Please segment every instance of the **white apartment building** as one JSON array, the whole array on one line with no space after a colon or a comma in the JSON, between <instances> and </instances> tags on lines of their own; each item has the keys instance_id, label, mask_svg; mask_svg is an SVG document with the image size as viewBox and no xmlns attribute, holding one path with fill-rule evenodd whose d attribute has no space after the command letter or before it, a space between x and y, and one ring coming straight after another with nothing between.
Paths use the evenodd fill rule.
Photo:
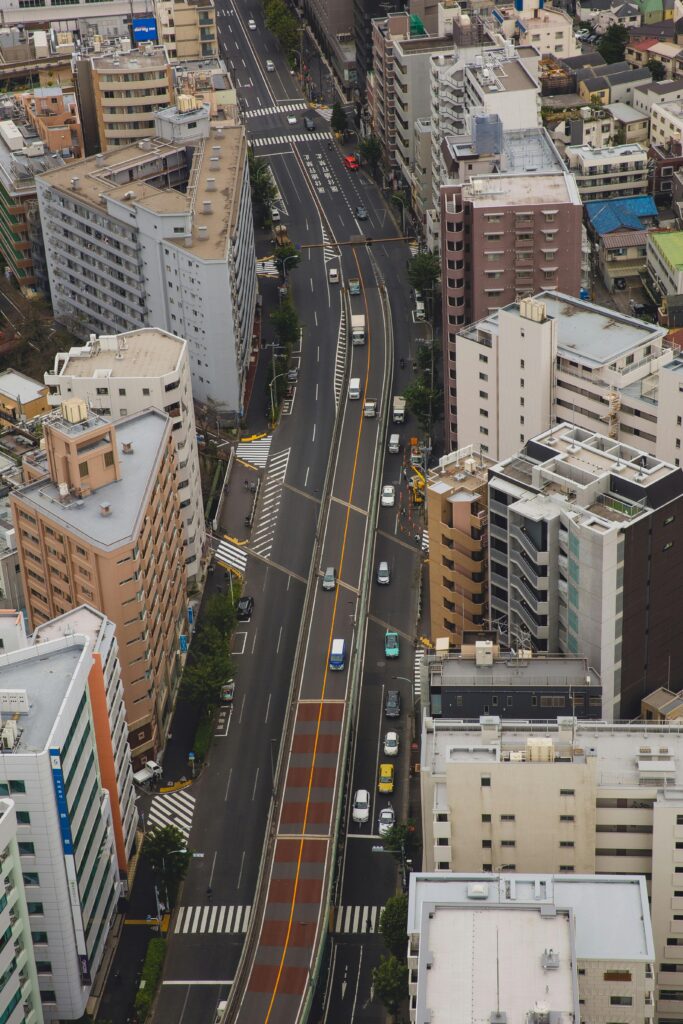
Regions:
<instances>
[{"instance_id":1,"label":"white apartment building","mask_svg":"<svg viewBox=\"0 0 683 1024\"><path fill-rule=\"evenodd\" d=\"M408 915L408 951L410 1018L416 1024L469 1024L473 1021L526 1021L530 1024L574 1024L582 1019L593 1024L652 1024L654 947L646 887L643 878L587 875L573 876L533 873L421 873L410 876Z\"/></svg>"},{"instance_id":2,"label":"white apartment building","mask_svg":"<svg viewBox=\"0 0 683 1024\"><path fill-rule=\"evenodd\" d=\"M595 149L588 145L566 146L565 157L574 175L583 202L594 200L617 198L621 196L644 195L648 190L648 178L647 151L637 143Z\"/></svg>"},{"instance_id":3,"label":"white apartment building","mask_svg":"<svg viewBox=\"0 0 683 1024\"><path fill-rule=\"evenodd\" d=\"M638 717L643 697L670 679L675 687L682 681L683 639L675 626L683 612L683 592L678 583L679 546L683 535L683 471L634 448L564 422L530 440L517 455L491 468L489 476L489 604L492 627L500 626L523 649L584 655L601 677L603 716L610 721Z\"/></svg>"},{"instance_id":4,"label":"white apartment building","mask_svg":"<svg viewBox=\"0 0 683 1024\"><path fill-rule=\"evenodd\" d=\"M89 678L93 651L86 637L71 635L0 655L0 714L2 718L2 749L0 753L0 795L10 795L15 801L18 826L18 844L44 1013L48 1020L78 1019L83 1015L121 893L109 794L101 781L96 743L98 709L89 698Z\"/></svg>"},{"instance_id":5,"label":"white apartment building","mask_svg":"<svg viewBox=\"0 0 683 1024\"><path fill-rule=\"evenodd\" d=\"M537 66L538 52L528 47L516 52L511 43L481 52L481 46L476 44L477 36L473 33L471 46L450 56L440 55L430 60L430 83L432 140L431 169L432 193L432 208L427 211L426 220L427 237L430 248L438 248L440 237L440 196L442 186L451 182L444 150L448 136L472 135L474 115L498 115L504 130L534 129L540 127L540 113L538 84L531 67ZM475 167L463 168L464 181ZM469 16L463 14L461 18L469 21Z\"/></svg>"},{"instance_id":6,"label":"white apartment building","mask_svg":"<svg viewBox=\"0 0 683 1024\"><path fill-rule=\"evenodd\" d=\"M42 175L37 183L54 314L84 338L91 334L119 334L148 325L187 339L194 400L214 404L220 415L240 414L250 354L257 290L253 224L245 127L221 121L211 122L206 108L189 96L180 106L156 113L157 137L68 165L68 173Z\"/></svg>"},{"instance_id":7,"label":"white apartment building","mask_svg":"<svg viewBox=\"0 0 683 1024\"><path fill-rule=\"evenodd\" d=\"M149 0L98 0L96 13L94 12L92 3L87 0L78 0L74 3L70 0L41 0L41 4L27 5L26 0L0 0L0 12L2 16L2 24L8 26L22 25L29 27L37 24L42 28L46 24L64 31L76 28L79 19L92 19L94 14L104 22L108 18L129 18L133 16L142 17L149 11Z\"/></svg>"},{"instance_id":8,"label":"white apartment building","mask_svg":"<svg viewBox=\"0 0 683 1024\"><path fill-rule=\"evenodd\" d=\"M33 645L76 635L88 638L91 661L88 679L90 700L96 737L97 752L103 786L108 792L119 870L123 895L128 893L128 866L135 848L136 834L139 822L133 778L133 771L125 715L125 706L115 626L103 613L88 605L82 605L37 627L31 638Z\"/></svg>"},{"instance_id":9,"label":"white apartment building","mask_svg":"<svg viewBox=\"0 0 683 1024\"><path fill-rule=\"evenodd\" d=\"M662 102L657 102L652 104L650 116L650 132L649 136L651 144L658 145L667 150L670 142L675 141L681 142L683 138L683 99L673 99Z\"/></svg>"},{"instance_id":10,"label":"white apartment building","mask_svg":"<svg viewBox=\"0 0 683 1024\"><path fill-rule=\"evenodd\" d=\"M569 717L558 719L556 724L521 721L502 722L497 717L485 717L479 723L422 721L421 776L424 866L427 871L502 871L644 876L650 897L655 966L656 1014L660 1021L683 1020L683 947L679 943L683 892L679 880L683 872L683 728L672 724L614 724L585 722ZM615 902L608 920L615 935L620 932L614 921L622 906ZM613 1013L630 1012L627 1006L617 1005Z\"/></svg>"},{"instance_id":11,"label":"white apartment building","mask_svg":"<svg viewBox=\"0 0 683 1024\"><path fill-rule=\"evenodd\" d=\"M543 292L507 306L460 330L455 346L458 441L462 445L475 444L493 459L507 459L529 439L558 421L566 420L587 430L603 432L611 438L631 444L660 459L679 465L683 440L683 393L679 388L683 366L666 339L666 330L660 327L558 292Z\"/></svg>"},{"instance_id":12,"label":"white apartment building","mask_svg":"<svg viewBox=\"0 0 683 1024\"><path fill-rule=\"evenodd\" d=\"M36 964L31 936L31 926L17 838L23 830L18 826L14 800L5 797L0 800L0 883L3 894L0 900L0 1018L8 1024L43 1024L43 1016Z\"/></svg>"},{"instance_id":13,"label":"white apartment building","mask_svg":"<svg viewBox=\"0 0 683 1024\"><path fill-rule=\"evenodd\" d=\"M45 382L50 388L49 402L57 409L65 399L75 397L85 400L92 412L116 419L152 408L166 412L173 421L172 434L176 445L179 499L184 522L187 582L195 581L200 571L205 539L205 527L196 433L188 343L184 339L159 329L143 328L117 335L92 336L87 344L56 355L53 371L45 373Z\"/></svg>"},{"instance_id":14,"label":"white apartment building","mask_svg":"<svg viewBox=\"0 0 683 1024\"><path fill-rule=\"evenodd\" d=\"M550 55L560 59L574 56L581 53L581 47L575 36L573 19L566 11L553 8L550 3L544 3L540 0L516 0L515 4L507 6L497 5L492 8L490 15L490 21L506 38L533 46L544 56Z\"/></svg>"}]
</instances>

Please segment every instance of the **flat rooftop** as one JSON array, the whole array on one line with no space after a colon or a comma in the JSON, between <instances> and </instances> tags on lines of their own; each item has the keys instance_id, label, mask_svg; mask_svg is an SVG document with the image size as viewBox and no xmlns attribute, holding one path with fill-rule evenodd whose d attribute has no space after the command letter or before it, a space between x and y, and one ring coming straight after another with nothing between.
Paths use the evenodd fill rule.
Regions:
<instances>
[{"instance_id":1,"label":"flat rooftop","mask_svg":"<svg viewBox=\"0 0 683 1024\"><path fill-rule=\"evenodd\" d=\"M120 456L121 479L101 487L84 498L72 499L66 504L61 502L58 487L48 478L37 480L17 490L16 496L40 513L50 517L67 531L104 550L114 550L130 541L139 530L143 513L156 478L156 467L163 453L169 424L169 417L154 408L112 423L116 433L116 442L121 453L124 443L132 443L133 453ZM110 514L104 517L99 510L103 503L110 503ZM64 422L60 416L59 423L61 429Z\"/></svg>"},{"instance_id":2,"label":"flat rooftop","mask_svg":"<svg viewBox=\"0 0 683 1024\"><path fill-rule=\"evenodd\" d=\"M88 378L97 375L103 378L115 378L148 377L171 373L177 369L186 342L177 336L156 328L143 328L117 335L99 337L83 346L71 348L67 354L57 354L55 372L57 376Z\"/></svg>"},{"instance_id":3,"label":"flat rooftop","mask_svg":"<svg viewBox=\"0 0 683 1024\"><path fill-rule=\"evenodd\" d=\"M95 649L98 641L104 631L108 629L115 630L114 625L105 614L88 605L81 605L37 627L33 634L32 639L35 644L67 637L71 637L75 634L87 637L91 645L91 649Z\"/></svg>"},{"instance_id":4,"label":"flat rooftop","mask_svg":"<svg viewBox=\"0 0 683 1024\"><path fill-rule=\"evenodd\" d=\"M683 231L656 231L649 234L649 241L654 248L658 249L668 264L677 270L683 269Z\"/></svg>"},{"instance_id":5,"label":"flat rooftop","mask_svg":"<svg viewBox=\"0 0 683 1024\"><path fill-rule=\"evenodd\" d=\"M493 665L477 665L474 659L460 654L450 654L446 657L428 656L427 665L431 677L439 677L441 687L486 686L503 688L525 686L533 687L552 686L600 686L600 678L583 657L557 655L524 657L502 653L494 657Z\"/></svg>"},{"instance_id":6,"label":"flat rooftop","mask_svg":"<svg viewBox=\"0 0 683 1024\"><path fill-rule=\"evenodd\" d=\"M485 717L476 722L425 718L422 734L422 769L434 776L444 775L448 766L468 763L530 765L529 770L539 771L545 761L532 761L527 740L539 741L551 750L547 762L563 761L583 765L589 757L595 757L597 784L605 786L661 787L665 778L667 793L675 792L677 799L683 802L683 722L618 724L566 718L554 722L526 721ZM511 759L511 753L520 754L521 760Z\"/></svg>"},{"instance_id":7,"label":"flat rooftop","mask_svg":"<svg viewBox=\"0 0 683 1024\"><path fill-rule=\"evenodd\" d=\"M45 385L17 371L7 370L0 373L0 394L24 404L37 400L44 396L47 390Z\"/></svg>"},{"instance_id":8,"label":"flat rooftop","mask_svg":"<svg viewBox=\"0 0 683 1024\"><path fill-rule=\"evenodd\" d=\"M40 753L46 749L59 721L65 699L81 660L89 654L90 648L85 638L71 635L50 644L28 647L0 656L0 717L5 721L15 717L19 728L19 741L13 751L2 750L0 756L5 762L4 770L9 772L7 760L17 753ZM4 705L5 695L2 691L25 691L29 711L10 710L11 704Z\"/></svg>"},{"instance_id":9,"label":"flat rooftop","mask_svg":"<svg viewBox=\"0 0 683 1024\"><path fill-rule=\"evenodd\" d=\"M169 65L168 56L163 46L151 47L147 46L143 49L139 48L133 49L128 52L123 52L118 50L101 54L94 54L90 55L93 66L98 72L109 71L118 74L123 74L127 72L138 72L151 70Z\"/></svg>"},{"instance_id":10,"label":"flat rooftop","mask_svg":"<svg viewBox=\"0 0 683 1024\"><path fill-rule=\"evenodd\" d=\"M487 62L487 54L485 50L483 66L473 63L467 65L467 71L474 77L485 92L517 91L531 89L536 92L538 88L537 83L521 61L516 57L501 59L492 56ZM483 73L488 70L488 74Z\"/></svg>"},{"instance_id":11,"label":"flat rooftop","mask_svg":"<svg viewBox=\"0 0 683 1024\"><path fill-rule=\"evenodd\" d=\"M475 209L481 207L499 207L563 203L582 205L575 181L571 174L559 170L554 173L495 174L472 177L462 190Z\"/></svg>"},{"instance_id":12,"label":"flat rooftop","mask_svg":"<svg viewBox=\"0 0 683 1024\"><path fill-rule=\"evenodd\" d=\"M558 353L569 359L579 359L594 366L608 365L638 347L660 341L667 332L664 328L558 292L544 291L535 296L537 300L545 303L548 315L558 320Z\"/></svg>"}]
</instances>

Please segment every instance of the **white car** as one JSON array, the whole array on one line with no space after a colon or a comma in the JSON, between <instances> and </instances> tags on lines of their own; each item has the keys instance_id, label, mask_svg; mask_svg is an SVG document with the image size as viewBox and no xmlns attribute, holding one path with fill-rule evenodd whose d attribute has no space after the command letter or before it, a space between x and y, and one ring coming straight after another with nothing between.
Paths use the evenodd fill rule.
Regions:
<instances>
[{"instance_id":1,"label":"white car","mask_svg":"<svg viewBox=\"0 0 683 1024\"><path fill-rule=\"evenodd\" d=\"M358 790L354 797L352 815L353 821L359 823L365 823L369 820L370 808L370 795L368 790Z\"/></svg>"},{"instance_id":2,"label":"white car","mask_svg":"<svg viewBox=\"0 0 683 1024\"><path fill-rule=\"evenodd\" d=\"M392 807L388 806L380 811L378 819L378 832L380 836L386 835L395 824L395 813Z\"/></svg>"},{"instance_id":3,"label":"white car","mask_svg":"<svg viewBox=\"0 0 683 1024\"><path fill-rule=\"evenodd\" d=\"M257 26L255 20L250 18L248 21L248 27L250 31L256 31Z\"/></svg>"},{"instance_id":4,"label":"white car","mask_svg":"<svg viewBox=\"0 0 683 1024\"><path fill-rule=\"evenodd\" d=\"M384 507L394 507L395 503L395 485L385 485L382 487L381 498L381 505Z\"/></svg>"},{"instance_id":5,"label":"white car","mask_svg":"<svg viewBox=\"0 0 683 1024\"><path fill-rule=\"evenodd\" d=\"M268 59L267 59L265 63L267 73L268 72L274 72L275 70L275 65L273 61Z\"/></svg>"},{"instance_id":6,"label":"white car","mask_svg":"<svg viewBox=\"0 0 683 1024\"><path fill-rule=\"evenodd\" d=\"M389 731L385 734L383 750L386 756L394 757L398 755L399 749L399 734L395 731Z\"/></svg>"},{"instance_id":7,"label":"white car","mask_svg":"<svg viewBox=\"0 0 683 1024\"><path fill-rule=\"evenodd\" d=\"M297 123L297 119L295 115L288 115L287 118L287 123L290 125L294 125Z\"/></svg>"}]
</instances>

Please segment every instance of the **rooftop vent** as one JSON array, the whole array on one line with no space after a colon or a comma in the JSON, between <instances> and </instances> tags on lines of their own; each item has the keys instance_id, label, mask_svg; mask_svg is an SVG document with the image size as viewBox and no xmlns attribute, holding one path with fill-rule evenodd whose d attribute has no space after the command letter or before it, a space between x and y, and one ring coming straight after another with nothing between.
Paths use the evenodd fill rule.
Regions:
<instances>
[{"instance_id":1,"label":"rooftop vent","mask_svg":"<svg viewBox=\"0 0 683 1024\"><path fill-rule=\"evenodd\" d=\"M103 166L103 165L105 161L104 154L100 153L98 154L97 154L95 158L96 162L96 166L99 167Z\"/></svg>"},{"instance_id":2,"label":"rooftop vent","mask_svg":"<svg viewBox=\"0 0 683 1024\"><path fill-rule=\"evenodd\" d=\"M79 177L71 177L70 184L73 191L78 191L80 187Z\"/></svg>"},{"instance_id":3,"label":"rooftop vent","mask_svg":"<svg viewBox=\"0 0 683 1024\"><path fill-rule=\"evenodd\" d=\"M204 200L202 203L202 210L203 214L207 214L207 215L212 213L212 202L209 200Z\"/></svg>"},{"instance_id":4,"label":"rooftop vent","mask_svg":"<svg viewBox=\"0 0 683 1024\"><path fill-rule=\"evenodd\" d=\"M216 191L216 177L208 177L206 183L206 187L207 191Z\"/></svg>"},{"instance_id":5,"label":"rooftop vent","mask_svg":"<svg viewBox=\"0 0 683 1024\"><path fill-rule=\"evenodd\" d=\"M130 441L124 441L122 444L122 450L124 454L132 454L134 450L133 443Z\"/></svg>"},{"instance_id":6,"label":"rooftop vent","mask_svg":"<svg viewBox=\"0 0 683 1024\"><path fill-rule=\"evenodd\" d=\"M199 240L204 240L208 239L208 227L204 225L199 225L198 230Z\"/></svg>"},{"instance_id":7,"label":"rooftop vent","mask_svg":"<svg viewBox=\"0 0 683 1024\"><path fill-rule=\"evenodd\" d=\"M558 970L560 965L559 954L551 948L546 948L543 953L542 958L542 966L543 970Z\"/></svg>"},{"instance_id":8,"label":"rooftop vent","mask_svg":"<svg viewBox=\"0 0 683 1024\"><path fill-rule=\"evenodd\" d=\"M107 517L111 515L111 506L109 502L104 502L99 506L100 516Z\"/></svg>"},{"instance_id":9,"label":"rooftop vent","mask_svg":"<svg viewBox=\"0 0 683 1024\"><path fill-rule=\"evenodd\" d=\"M136 195L135 191L131 190L128 191L123 194L123 199L126 201L130 201L134 199L135 199Z\"/></svg>"}]
</instances>

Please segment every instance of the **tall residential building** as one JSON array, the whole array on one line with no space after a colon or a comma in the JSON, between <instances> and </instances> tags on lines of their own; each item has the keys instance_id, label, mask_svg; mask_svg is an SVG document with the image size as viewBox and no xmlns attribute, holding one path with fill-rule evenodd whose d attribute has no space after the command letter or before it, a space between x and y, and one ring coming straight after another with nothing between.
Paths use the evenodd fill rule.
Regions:
<instances>
[{"instance_id":1,"label":"tall residential building","mask_svg":"<svg viewBox=\"0 0 683 1024\"><path fill-rule=\"evenodd\" d=\"M139 819L136 804L131 757L126 723L124 695L115 626L104 614L87 605L82 605L36 628L31 640L37 645L64 637L86 637L89 645L88 692L101 782L108 795L112 826L123 895L128 894L128 866L134 847Z\"/></svg>"},{"instance_id":2,"label":"tall residential building","mask_svg":"<svg viewBox=\"0 0 683 1024\"><path fill-rule=\"evenodd\" d=\"M171 61L198 61L219 56L219 51L215 8L213 0L155 0L154 5L160 42L166 50Z\"/></svg>"},{"instance_id":3,"label":"tall residential building","mask_svg":"<svg viewBox=\"0 0 683 1024\"><path fill-rule=\"evenodd\" d=\"M429 541L429 584L430 636L434 638L446 636L455 644L461 643L464 633L485 628L488 621L488 470L494 463L471 446L441 457L437 468L430 472L426 488Z\"/></svg>"},{"instance_id":4,"label":"tall residential building","mask_svg":"<svg viewBox=\"0 0 683 1024\"><path fill-rule=\"evenodd\" d=\"M514 5L505 6L496 4L492 9L489 17L492 24L508 39L532 45L544 56L552 56L557 59L570 58L581 54L581 45L575 37L574 23L571 14L542 0L515 0Z\"/></svg>"},{"instance_id":5,"label":"tall residential building","mask_svg":"<svg viewBox=\"0 0 683 1024\"><path fill-rule=\"evenodd\" d=\"M490 716L477 723L423 720L420 774L421 783L424 869L430 871L478 872L483 871L548 872L579 876L586 874L643 876L649 892L654 946L657 1019L683 1020L683 947L679 944L680 876L683 865L683 728L677 724L606 724L561 717L556 724L527 721L506 722ZM620 931L610 919L611 933ZM614 902L613 912L624 909Z\"/></svg>"},{"instance_id":6,"label":"tall residential building","mask_svg":"<svg viewBox=\"0 0 683 1024\"><path fill-rule=\"evenodd\" d=\"M638 877L525 873L421 873L411 874L408 905L408 952L410 1019L415 1024L470 1024L475 1020L523 1020L535 1024L572 1024L581 1020L607 1024L617 1019L623 1024L653 1024L653 937L645 881Z\"/></svg>"},{"instance_id":7,"label":"tall residential building","mask_svg":"<svg viewBox=\"0 0 683 1024\"><path fill-rule=\"evenodd\" d=\"M659 326L560 293L545 291L507 306L457 332L449 384L448 411L451 427L461 445L479 447L490 459L501 460L512 456L527 440L559 421L568 420L590 432L604 432L609 438L631 444L660 459L679 465L683 440L683 393L680 388L683 363Z\"/></svg>"},{"instance_id":8,"label":"tall residential building","mask_svg":"<svg viewBox=\"0 0 683 1024\"><path fill-rule=\"evenodd\" d=\"M51 388L50 403L57 408L68 397L82 398L94 413L115 419L155 408L167 413L172 422L172 434L176 450L177 491L184 523L185 568L189 582L196 581L201 569L201 560L206 538L188 349L186 340L157 329L145 328L119 335L92 337L87 345L56 354L53 372L45 374L45 383Z\"/></svg>"},{"instance_id":9,"label":"tall residential building","mask_svg":"<svg viewBox=\"0 0 683 1024\"><path fill-rule=\"evenodd\" d=\"M675 627L683 611L683 593L678 583L683 554L683 471L635 448L563 422L529 441L518 454L492 468L489 481L489 574L491 623L500 625L523 646L539 651L559 651L583 655L602 677L604 717L610 720L629 719L638 716L642 698L658 686L682 684L683 634Z\"/></svg>"},{"instance_id":10,"label":"tall residential building","mask_svg":"<svg viewBox=\"0 0 683 1024\"><path fill-rule=\"evenodd\" d=\"M176 458L169 416L153 409L113 422L89 412L82 399L65 400L61 414L44 422L44 453L24 459L24 472L29 482L10 496L26 592L27 612L33 628L84 603L104 613L116 626L129 736L135 769L163 748L180 674L179 635L185 631L183 530L177 489Z\"/></svg>"},{"instance_id":11,"label":"tall residential building","mask_svg":"<svg viewBox=\"0 0 683 1024\"><path fill-rule=\"evenodd\" d=\"M17 835L27 830L19 829L14 801L6 796L0 799L0 883L4 894L0 902L0 944L0 1014L10 1024L43 1024L43 1013L31 932L31 926Z\"/></svg>"},{"instance_id":12,"label":"tall residential building","mask_svg":"<svg viewBox=\"0 0 683 1024\"><path fill-rule=\"evenodd\" d=\"M613 199L622 196L634 196L648 194L648 160L646 151L638 142L610 147L595 148L586 145L565 147L565 155L568 165L574 176L582 201Z\"/></svg>"},{"instance_id":13,"label":"tall residential building","mask_svg":"<svg viewBox=\"0 0 683 1024\"><path fill-rule=\"evenodd\" d=\"M155 133L155 112L174 103L173 72L165 47L148 45L126 52L115 50L99 53L77 54L74 59L74 73L82 120L87 155L142 141Z\"/></svg>"},{"instance_id":14,"label":"tall residential building","mask_svg":"<svg viewBox=\"0 0 683 1024\"><path fill-rule=\"evenodd\" d=\"M121 892L109 794L99 773L97 719L102 713L106 729L107 711L93 706L88 690L93 651L86 636L68 635L0 656L0 712L3 721L0 760L0 793L11 796L16 803L18 849L26 892L27 908L45 1017L49 1020L79 1020L85 1012L91 986L100 965Z\"/></svg>"},{"instance_id":15,"label":"tall residential building","mask_svg":"<svg viewBox=\"0 0 683 1024\"><path fill-rule=\"evenodd\" d=\"M220 414L240 414L250 354L257 293L254 236L245 129L240 125L210 121L207 109L190 97L180 105L157 114L157 136L138 145L118 148L71 166L66 173L45 174L37 182L55 316L81 334L118 334L147 325L188 339L193 399L214 405Z\"/></svg>"}]
</instances>

